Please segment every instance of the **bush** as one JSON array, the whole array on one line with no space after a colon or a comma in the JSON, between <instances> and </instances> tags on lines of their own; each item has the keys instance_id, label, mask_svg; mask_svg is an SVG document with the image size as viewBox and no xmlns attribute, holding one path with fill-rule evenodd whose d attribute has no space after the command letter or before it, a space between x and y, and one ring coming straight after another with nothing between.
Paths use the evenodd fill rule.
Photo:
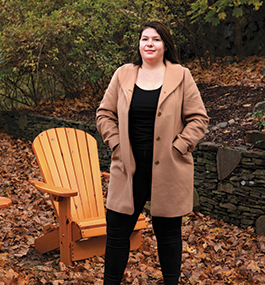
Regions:
<instances>
[{"instance_id":1,"label":"bush","mask_svg":"<svg viewBox=\"0 0 265 285\"><path fill-rule=\"evenodd\" d=\"M116 68L126 62L131 61L135 54L137 48L138 34L139 27L152 15L153 20L161 18L159 5L154 1L142 1L138 0L130 1L80 0L76 1L60 0L48 0L44 1L36 0L11 0L7 1L3 0L0 3L0 17L3 21L0 30L0 96L2 96L1 109L8 108L20 105L37 106L42 101L53 100L61 96L74 97L85 94L91 98L91 102L97 102L101 97L110 77Z\"/></svg>"}]
</instances>

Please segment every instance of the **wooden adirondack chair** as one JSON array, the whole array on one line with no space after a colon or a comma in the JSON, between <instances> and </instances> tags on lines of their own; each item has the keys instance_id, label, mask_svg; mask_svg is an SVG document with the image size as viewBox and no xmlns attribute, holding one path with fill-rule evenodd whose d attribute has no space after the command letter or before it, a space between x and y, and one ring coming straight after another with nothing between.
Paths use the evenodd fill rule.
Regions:
<instances>
[{"instance_id":1,"label":"wooden adirondack chair","mask_svg":"<svg viewBox=\"0 0 265 285\"><path fill-rule=\"evenodd\" d=\"M60 247L60 253L61 261L67 266L72 265L73 261L79 260L103 254L105 250L106 232L106 228L105 213L101 181L101 177L96 140L90 135L80 130L68 128L57 128L45 131L38 135L33 142L33 149L37 159L43 178L45 182L35 181L31 181L38 190L45 192L49 194L57 216L59 227L50 226L44 227L44 235L35 240L35 249L40 253L44 253ZM137 223L131 238L131 249L137 249L141 244L141 233L140 229L146 228L145 216L141 215ZM108 172L103 175L109 176Z\"/></svg>"},{"instance_id":2,"label":"wooden adirondack chair","mask_svg":"<svg viewBox=\"0 0 265 285\"><path fill-rule=\"evenodd\" d=\"M12 203L11 199L4 197L0 197L0 208L4 208L10 206Z\"/></svg>"}]
</instances>

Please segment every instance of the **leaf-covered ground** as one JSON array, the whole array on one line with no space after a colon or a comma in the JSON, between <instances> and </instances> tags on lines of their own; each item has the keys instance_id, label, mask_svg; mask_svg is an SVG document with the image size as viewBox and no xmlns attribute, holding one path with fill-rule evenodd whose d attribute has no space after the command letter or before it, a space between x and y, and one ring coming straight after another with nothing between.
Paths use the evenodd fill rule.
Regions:
<instances>
[{"instance_id":1,"label":"leaf-covered ground","mask_svg":"<svg viewBox=\"0 0 265 285\"><path fill-rule=\"evenodd\" d=\"M31 148L31 143L20 139L15 139L0 131L0 187L1 195L10 197L14 203L11 207L0 210L0 284L102 284L104 256L99 256L82 261L75 262L74 267L66 267L60 262L59 251L54 251L47 254L41 255L34 251L33 245L35 237L41 235L43 226L56 220L48 197L34 189L28 180L33 179L41 179L39 170ZM183 262L180 284L265 284L265 236L257 236L251 228L244 230L199 214L191 214L183 218ZM139 250L131 253L129 261L124 278L124 284L162 284L162 277L157 256L157 246L150 222L149 228L143 232L143 245ZM103 186L107 187L108 180L103 180Z\"/></svg>"},{"instance_id":2,"label":"leaf-covered ground","mask_svg":"<svg viewBox=\"0 0 265 285\"><path fill-rule=\"evenodd\" d=\"M39 170L31 148L31 143L27 141L13 138L0 130L0 195L10 197L13 203L11 207L0 210L0 284L102 284L104 256L99 256L86 260L75 262L74 267L66 267L60 262L59 251L54 251L47 254L41 255L34 251L34 239L42 234L43 225L56 222L51 204L47 196L40 193L29 183L29 179L41 179ZM193 214L183 217L183 259L180 285L196 284L238 284L242 285L265 284L265 236L257 236L251 228L245 230L210 218L201 214ZM239 122L235 129L225 129L233 134L236 129L243 131L244 123L248 122L245 116L254 106L254 98L243 104L241 101L249 97L252 90L256 90L260 97L256 97L259 101L264 100L264 77L260 73L265 64L265 59L252 57L241 63L226 67L221 62L210 70L201 70L196 61L187 63L201 89L208 111L212 112L212 126L224 120L228 121L232 118L239 117ZM140 249L131 253L124 277L123 284L162 284L162 276L158 260L156 242L150 221L149 228L143 232L143 244ZM89 107L85 99L79 99L74 102L70 100L44 105L38 109L41 114L88 120L92 118L93 112ZM211 140L219 140L227 133L223 128L220 132L211 133ZM109 181L104 180L103 185L106 191ZM256 121L249 120L249 125L255 127ZM242 93L246 88L252 88L248 93ZM240 106L232 111L232 104ZM223 87L228 87L232 89L224 91ZM228 102L226 98L234 98ZM252 105L244 107L245 103Z\"/></svg>"}]
</instances>

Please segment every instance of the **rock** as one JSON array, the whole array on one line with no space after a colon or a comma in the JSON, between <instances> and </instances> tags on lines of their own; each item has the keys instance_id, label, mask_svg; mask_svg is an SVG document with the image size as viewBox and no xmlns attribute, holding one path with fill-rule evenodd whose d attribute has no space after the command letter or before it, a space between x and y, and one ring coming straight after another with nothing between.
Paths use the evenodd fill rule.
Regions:
<instances>
[{"instance_id":1,"label":"rock","mask_svg":"<svg viewBox=\"0 0 265 285\"><path fill-rule=\"evenodd\" d=\"M97 130L97 129L96 125L90 125L89 128L89 130L95 133Z\"/></svg>"},{"instance_id":2,"label":"rock","mask_svg":"<svg viewBox=\"0 0 265 285\"><path fill-rule=\"evenodd\" d=\"M223 180L228 177L231 172L235 169L241 160L241 152L237 150L233 149L223 148L219 148L217 154L217 168L218 176L219 180Z\"/></svg>"},{"instance_id":3,"label":"rock","mask_svg":"<svg viewBox=\"0 0 265 285\"><path fill-rule=\"evenodd\" d=\"M237 210L237 207L231 203L220 203L219 206L223 208L227 208L226 209L233 212Z\"/></svg>"},{"instance_id":4,"label":"rock","mask_svg":"<svg viewBox=\"0 0 265 285\"><path fill-rule=\"evenodd\" d=\"M250 212L250 208L245 206L241 206L241 204L238 208L238 210L245 212Z\"/></svg>"},{"instance_id":5,"label":"rock","mask_svg":"<svg viewBox=\"0 0 265 285\"><path fill-rule=\"evenodd\" d=\"M223 122L218 124L215 126L218 128L223 128L227 127L228 123L227 122Z\"/></svg>"},{"instance_id":6,"label":"rock","mask_svg":"<svg viewBox=\"0 0 265 285\"><path fill-rule=\"evenodd\" d=\"M258 131L255 130L251 131L246 131L246 143L252 144L256 146L255 147L263 149L265 149L265 133Z\"/></svg>"},{"instance_id":7,"label":"rock","mask_svg":"<svg viewBox=\"0 0 265 285\"><path fill-rule=\"evenodd\" d=\"M256 221L255 228L256 226L256 233L260 235L265 235L265 215L263 215L259 217Z\"/></svg>"},{"instance_id":8,"label":"rock","mask_svg":"<svg viewBox=\"0 0 265 285\"><path fill-rule=\"evenodd\" d=\"M254 171L253 174L253 175L258 176L264 176L265 178L265 169L258 169Z\"/></svg>"},{"instance_id":9,"label":"rock","mask_svg":"<svg viewBox=\"0 0 265 285\"><path fill-rule=\"evenodd\" d=\"M262 71L261 70L261 75L265 75L265 65Z\"/></svg>"},{"instance_id":10,"label":"rock","mask_svg":"<svg viewBox=\"0 0 265 285\"><path fill-rule=\"evenodd\" d=\"M226 184L219 183L218 186L218 191L227 193L232 194L233 194L234 190L235 190L234 186L230 183L226 183Z\"/></svg>"},{"instance_id":11,"label":"rock","mask_svg":"<svg viewBox=\"0 0 265 285\"><path fill-rule=\"evenodd\" d=\"M20 115L19 121L18 119L18 124L21 130L23 130L23 131L27 128L28 124L27 115L23 113Z\"/></svg>"},{"instance_id":12,"label":"rock","mask_svg":"<svg viewBox=\"0 0 265 285\"><path fill-rule=\"evenodd\" d=\"M252 226L253 225L253 221L249 219L245 219L247 218L241 220L241 225L244 229L244 225L246 229L247 226Z\"/></svg>"},{"instance_id":13,"label":"rock","mask_svg":"<svg viewBox=\"0 0 265 285\"><path fill-rule=\"evenodd\" d=\"M263 101L258 103L257 103L254 108L253 111L254 114L256 111L265 110L265 101Z\"/></svg>"},{"instance_id":14,"label":"rock","mask_svg":"<svg viewBox=\"0 0 265 285\"><path fill-rule=\"evenodd\" d=\"M247 113L245 117L246 119L251 117L252 115L252 113L248 112L250 113Z\"/></svg>"},{"instance_id":15,"label":"rock","mask_svg":"<svg viewBox=\"0 0 265 285\"><path fill-rule=\"evenodd\" d=\"M235 120L233 119L229 120L228 122L230 125L235 123Z\"/></svg>"},{"instance_id":16,"label":"rock","mask_svg":"<svg viewBox=\"0 0 265 285\"><path fill-rule=\"evenodd\" d=\"M230 56L226 58L223 63L226 65L230 65L234 63L235 62L237 61L232 57Z\"/></svg>"}]
</instances>

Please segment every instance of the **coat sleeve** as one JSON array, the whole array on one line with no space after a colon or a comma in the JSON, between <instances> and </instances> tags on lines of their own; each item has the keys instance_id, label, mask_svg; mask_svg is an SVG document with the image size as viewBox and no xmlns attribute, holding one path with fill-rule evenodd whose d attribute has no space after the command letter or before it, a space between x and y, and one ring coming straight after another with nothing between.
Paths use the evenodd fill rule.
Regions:
<instances>
[{"instance_id":1,"label":"coat sleeve","mask_svg":"<svg viewBox=\"0 0 265 285\"><path fill-rule=\"evenodd\" d=\"M187 152L192 152L195 148L200 139L202 139L207 129L209 121L204 104L201 97L200 93L192 76L189 70L186 68L184 69L183 90L182 119L184 123L184 128L182 132L178 136L174 143L174 147L176 147L183 155Z\"/></svg>"},{"instance_id":2,"label":"coat sleeve","mask_svg":"<svg viewBox=\"0 0 265 285\"><path fill-rule=\"evenodd\" d=\"M112 150L118 145L120 141L119 137L118 120L117 110L118 92L119 83L118 76L118 70L116 70L107 89L101 102L99 107L96 112L96 120L97 128L103 139L104 143L108 145Z\"/></svg>"}]
</instances>

